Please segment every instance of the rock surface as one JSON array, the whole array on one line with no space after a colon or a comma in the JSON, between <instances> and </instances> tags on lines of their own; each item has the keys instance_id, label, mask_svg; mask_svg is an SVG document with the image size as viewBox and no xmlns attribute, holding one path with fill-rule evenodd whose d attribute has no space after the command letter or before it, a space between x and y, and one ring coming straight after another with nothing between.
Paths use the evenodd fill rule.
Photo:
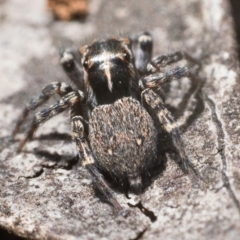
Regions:
<instances>
[{"instance_id":1,"label":"rock surface","mask_svg":"<svg viewBox=\"0 0 240 240\"><path fill-rule=\"evenodd\" d=\"M46 11L46 2L42 0L32 1L1 0L0 5L0 54L1 58L0 73L1 78L0 101L0 227L28 239L192 239L238 239L240 232L240 153L239 145L240 139L240 101L239 96L240 88L238 72L239 69L233 25L228 2L224 0L194 0L132 1L123 1L91 0L89 8L89 15L84 22L66 22L54 21L50 13ZM59 59L58 50L67 46L79 46L89 43L92 39L115 35L128 35L143 30L151 32L154 38L154 54L167 53L177 50L184 50L201 61L201 71L194 71L197 81L192 88L189 79L172 82L167 90L167 104L173 111L181 126L183 136L189 157L202 177L202 180L184 175L175 161L177 156L168 153L166 167L157 174L141 196L141 203L157 217L156 221L152 221L137 208L130 208L130 215L126 218L114 214L111 207L95 194L90 177L86 170L72 165L70 161L76 154L76 150L70 139L70 128L67 114L60 115L42 126L38 131L35 138L28 143L24 152L17 153L17 147L24 134L19 134L14 142L9 140L11 130L26 101L41 90L45 84L55 81L69 82L58 63ZM119 201L125 208L129 208L124 193L116 191L116 195ZM61 168L67 165L68 169Z\"/></svg>"}]
</instances>

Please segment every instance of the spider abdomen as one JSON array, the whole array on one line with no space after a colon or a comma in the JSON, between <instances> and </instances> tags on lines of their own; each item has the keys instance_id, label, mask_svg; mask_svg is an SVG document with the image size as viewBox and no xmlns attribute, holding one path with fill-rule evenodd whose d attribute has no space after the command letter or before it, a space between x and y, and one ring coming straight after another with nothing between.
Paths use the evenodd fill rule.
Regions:
<instances>
[{"instance_id":1,"label":"spider abdomen","mask_svg":"<svg viewBox=\"0 0 240 240\"><path fill-rule=\"evenodd\" d=\"M127 177L131 186L134 188L141 186L141 174L148 166L152 165L156 158L157 153L156 144L157 135L153 121L145 109L140 104L138 101L130 97L126 97L116 101L114 104L98 106L93 110L89 125L89 137L91 148L96 159L98 166L103 170L118 178L123 178Z\"/></svg>"}]
</instances>

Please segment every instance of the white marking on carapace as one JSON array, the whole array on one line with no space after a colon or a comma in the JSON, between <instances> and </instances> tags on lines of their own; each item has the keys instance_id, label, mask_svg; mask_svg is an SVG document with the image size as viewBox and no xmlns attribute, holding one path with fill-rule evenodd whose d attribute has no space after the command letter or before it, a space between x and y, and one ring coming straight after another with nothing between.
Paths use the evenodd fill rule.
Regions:
<instances>
[{"instance_id":1,"label":"white marking on carapace","mask_svg":"<svg viewBox=\"0 0 240 240\"><path fill-rule=\"evenodd\" d=\"M89 59L89 66L95 65L93 64L96 63L100 63L100 64L99 68L104 71L104 73L107 79L107 82L109 90L112 91L113 85L111 73L111 71L110 71L113 65L112 66L111 60L117 58L123 60L124 58L124 53L121 53L115 54L111 52L105 51L102 52L102 53L95 56Z\"/></svg>"},{"instance_id":2,"label":"white marking on carapace","mask_svg":"<svg viewBox=\"0 0 240 240\"><path fill-rule=\"evenodd\" d=\"M111 63L109 62L105 63L104 63L102 67L103 69L104 67L104 72L106 76L107 80L108 87L111 92L112 92L112 90L113 84L110 70L111 66Z\"/></svg>"},{"instance_id":3,"label":"white marking on carapace","mask_svg":"<svg viewBox=\"0 0 240 240\"><path fill-rule=\"evenodd\" d=\"M90 58L89 61L94 62L107 62L111 60L112 59L116 58L116 55L114 53L106 51L104 51L99 54Z\"/></svg>"}]
</instances>

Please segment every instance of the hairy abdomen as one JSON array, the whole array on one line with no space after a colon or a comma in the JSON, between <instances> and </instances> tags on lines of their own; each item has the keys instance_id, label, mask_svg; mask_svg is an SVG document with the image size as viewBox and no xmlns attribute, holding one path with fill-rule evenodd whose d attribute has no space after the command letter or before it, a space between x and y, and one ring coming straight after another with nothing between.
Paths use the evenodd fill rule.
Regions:
<instances>
[{"instance_id":1,"label":"hairy abdomen","mask_svg":"<svg viewBox=\"0 0 240 240\"><path fill-rule=\"evenodd\" d=\"M157 133L152 120L146 110L142 107L138 101L130 97L126 97L116 101L114 104L102 105L95 108L92 113L89 125L89 136L90 144L98 165L100 169L110 173L114 177L127 178L131 186L138 188L138 185L141 185L141 173L155 162L157 154L156 144L157 140Z\"/></svg>"}]
</instances>

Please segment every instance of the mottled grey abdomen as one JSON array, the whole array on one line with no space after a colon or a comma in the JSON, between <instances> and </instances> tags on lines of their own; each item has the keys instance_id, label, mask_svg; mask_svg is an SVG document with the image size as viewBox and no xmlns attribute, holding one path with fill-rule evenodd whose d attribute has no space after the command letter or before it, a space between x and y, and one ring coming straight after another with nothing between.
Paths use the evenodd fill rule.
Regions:
<instances>
[{"instance_id":1,"label":"mottled grey abdomen","mask_svg":"<svg viewBox=\"0 0 240 240\"><path fill-rule=\"evenodd\" d=\"M116 101L114 104L102 105L95 108L92 113L89 125L89 138L91 147L98 165L101 169L111 173L114 177L118 177L122 178L127 177L131 185L141 185L141 174L148 166L152 165L156 158L157 133L153 121L145 109L141 106L139 102L131 97L127 97Z\"/></svg>"}]
</instances>

